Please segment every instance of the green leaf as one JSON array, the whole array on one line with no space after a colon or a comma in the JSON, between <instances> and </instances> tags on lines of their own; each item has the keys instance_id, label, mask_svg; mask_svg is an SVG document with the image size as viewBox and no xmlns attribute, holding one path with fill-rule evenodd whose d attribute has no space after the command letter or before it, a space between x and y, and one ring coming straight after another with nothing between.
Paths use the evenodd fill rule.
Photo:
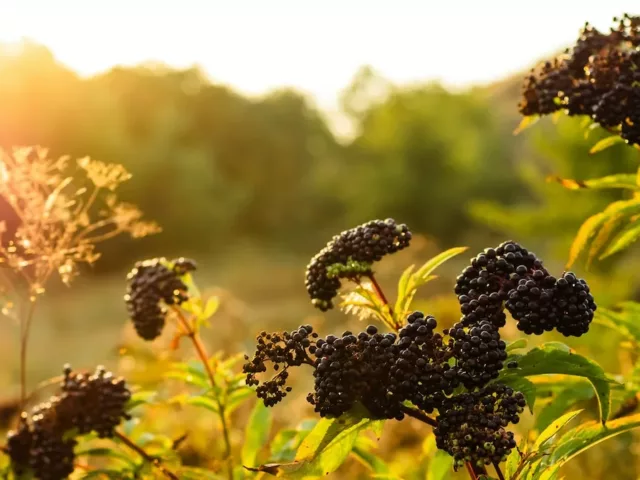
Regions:
<instances>
[{"instance_id":1,"label":"green leaf","mask_svg":"<svg viewBox=\"0 0 640 480\"><path fill-rule=\"evenodd\" d=\"M429 468L427 474L427 480L444 480L450 477L453 467L453 458L446 452L442 450L438 450L429 463Z\"/></svg>"},{"instance_id":2,"label":"green leaf","mask_svg":"<svg viewBox=\"0 0 640 480\"><path fill-rule=\"evenodd\" d=\"M606 326L616 331L631 340L640 343L640 314L628 310L623 307L622 311L616 312L605 308L599 307L594 318L594 323Z\"/></svg>"},{"instance_id":3,"label":"green leaf","mask_svg":"<svg viewBox=\"0 0 640 480\"><path fill-rule=\"evenodd\" d=\"M77 449L74 454L78 457L84 456L95 457L99 457L115 459L122 461L129 465L134 467L138 464L129 456L120 451L108 448L97 448Z\"/></svg>"},{"instance_id":4,"label":"green leaf","mask_svg":"<svg viewBox=\"0 0 640 480\"><path fill-rule=\"evenodd\" d=\"M547 442L557 434L559 430L572 420L583 411L581 410L577 410L563 415L559 418L554 421L546 428L541 432L533 446L533 450L540 450L544 445Z\"/></svg>"},{"instance_id":5,"label":"green leaf","mask_svg":"<svg viewBox=\"0 0 640 480\"><path fill-rule=\"evenodd\" d=\"M577 180L552 176L547 180L558 182L564 187L571 190L592 189L623 189L638 190L639 188L637 181L636 174L616 174L598 178L585 180Z\"/></svg>"},{"instance_id":6,"label":"green leaf","mask_svg":"<svg viewBox=\"0 0 640 480\"><path fill-rule=\"evenodd\" d=\"M508 382L510 377L517 376L524 377L547 374L563 374L587 378L592 383L599 401L601 420L606 421L610 411L610 383L615 382L607 376L602 368L596 363L568 349L564 344L552 343L542 345L533 349L518 359L518 368L511 370L502 370L500 378Z\"/></svg>"},{"instance_id":7,"label":"green leaf","mask_svg":"<svg viewBox=\"0 0 640 480\"><path fill-rule=\"evenodd\" d=\"M640 238L640 220L635 220L629 224L611 241L609 246L600 257L600 259L604 259L629 247Z\"/></svg>"},{"instance_id":8,"label":"green leaf","mask_svg":"<svg viewBox=\"0 0 640 480\"><path fill-rule=\"evenodd\" d=\"M561 466L576 456L601 442L620 434L631 430L640 427L640 413L636 415L625 417L609 422L604 426L595 421L585 423L563 434L555 443L555 447L551 453L545 460L548 465L556 465Z\"/></svg>"},{"instance_id":9,"label":"green leaf","mask_svg":"<svg viewBox=\"0 0 640 480\"><path fill-rule=\"evenodd\" d=\"M83 474L82 478L83 480L90 479L90 480L95 479L103 480L107 479L120 480L125 480L130 477L123 472L119 470L109 469L95 469L90 471Z\"/></svg>"},{"instance_id":10,"label":"green leaf","mask_svg":"<svg viewBox=\"0 0 640 480\"><path fill-rule=\"evenodd\" d=\"M188 363L181 362L172 364L169 370L165 373L165 377L180 380L191 385L203 388L210 388L209 380L203 366L200 362Z\"/></svg>"},{"instance_id":11,"label":"green leaf","mask_svg":"<svg viewBox=\"0 0 640 480\"><path fill-rule=\"evenodd\" d=\"M452 258L466 251L469 247L456 247L447 250L433 257L424 263L417 271L413 272L414 266L412 265L403 272L398 284L398 296L394 308L395 321L398 326L404 324L404 318L408 313L412 302L418 288L435 278L433 272L440 266Z\"/></svg>"},{"instance_id":12,"label":"green leaf","mask_svg":"<svg viewBox=\"0 0 640 480\"><path fill-rule=\"evenodd\" d=\"M203 312L201 316L202 320L207 320L213 316L219 308L220 302L218 297L210 297L207 301Z\"/></svg>"},{"instance_id":13,"label":"green leaf","mask_svg":"<svg viewBox=\"0 0 640 480\"><path fill-rule=\"evenodd\" d=\"M536 429L540 431L544 430L576 403L583 401L590 400L595 394L592 384L587 381L582 381L578 382L572 382L563 389L559 391L547 405L540 411L536 417Z\"/></svg>"},{"instance_id":14,"label":"green leaf","mask_svg":"<svg viewBox=\"0 0 640 480\"><path fill-rule=\"evenodd\" d=\"M383 460L373 453L365 448L356 444L351 451L352 456L367 468L374 474L379 475L383 475L388 478L390 471L388 465Z\"/></svg>"},{"instance_id":15,"label":"green leaf","mask_svg":"<svg viewBox=\"0 0 640 480\"><path fill-rule=\"evenodd\" d=\"M517 340L508 344L507 345L506 350L507 352L511 352L515 350L526 348L528 344L528 340L525 338L521 338Z\"/></svg>"},{"instance_id":16,"label":"green leaf","mask_svg":"<svg viewBox=\"0 0 640 480\"><path fill-rule=\"evenodd\" d=\"M188 397L184 403L190 405L207 409L215 413L219 413L219 408L216 402L211 398L204 396L196 396L194 397Z\"/></svg>"},{"instance_id":17,"label":"green leaf","mask_svg":"<svg viewBox=\"0 0 640 480\"><path fill-rule=\"evenodd\" d=\"M597 236L601 229L609 223L611 224L620 222L624 218L640 213L640 200L635 199L624 200L611 203L605 210L590 217L582 224L571 246L567 268L571 266L577 259L579 255L591 245L593 238ZM590 249L589 262L599 251L602 245L597 245L597 249ZM599 242L602 243L602 235ZM605 233L610 233L606 229Z\"/></svg>"},{"instance_id":18,"label":"green leaf","mask_svg":"<svg viewBox=\"0 0 640 480\"><path fill-rule=\"evenodd\" d=\"M294 430L289 429L281 430L276 436L270 444L271 452L271 460L278 462L290 462L294 460L296 452L302 442L317 423L317 420L305 420Z\"/></svg>"},{"instance_id":19,"label":"green leaf","mask_svg":"<svg viewBox=\"0 0 640 480\"><path fill-rule=\"evenodd\" d=\"M154 401L157 396L157 391L141 391L133 393L131 397L127 403L126 410L130 411L138 406L151 403Z\"/></svg>"},{"instance_id":20,"label":"green leaf","mask_svg":"<svg viewBox=\"0 0 640 480\"><path fill-rule=\"evenodd\" d=\"M242 387L242 388L234 390L227 398L225 406L225 412L228 416L246 401L251 398L255 397L255 393L253 389L249 387Z\"/></svg>"},{"instance_id":21,"label":"green leaf","mask_svg":"<svg viewBox=\"0 0 640 480\"><path fill-rule=\"evenodd\" d=\"M511 376L506 376L497 380L497 382L508 386L522 393L525 397L530 412L532 413L536 398L536 386L531 381L524 377L513 375Z\"/></svg>"},{"instance_id":22,"label":"green leaf","mask_svg":"<svg viewBox=\"0 0 640 480\"><path fill-rule=\"evenodd\" d=\"M363 431L370 428L376 421L366 418L368 414L361 406L338 418L332 419L322 418L306 437L298 449L295 459L292 463L282 464L275 463L263 465L255 469L249 468L249 470L263 472L273 475L281 476L285 475L289 478L296 479L323 476L333 472L341 465L350 454L358 436Z\"/></svg>"},{"instance_id":23,"label":"green leaf","mask_svg":"<svg viewBox=\"0 0 640 480\"><path fill-rule=\"evenodd\" d=\"M256 404L252 412L246 427L244 441L241 456L242 465L254 465L259 451L264 447L267 442L272 422L272 417L270 409L259 399Z\"/></svg>"},{"instance_id":24,"label":"green leaf","mask_svg":"<svg viewBox=\"0 0 640 480\"><path fill-rule=\"evenodd\" d=\"M224 477L204 468L190 467L182 466L176 473L181 480L224 480Z\"/></svg>"},{"instance_id":25,"label":"green leaf","mask_svg":"<svg viewBox=\"0 0 640 480\"><path fill-rule=\"evenodd\" d=\"M618 143L624 143L624 139L618 135L613 135L600 140L590 149L590 154L594 154L604 150Z\"/></svg>"},{"instance_id":26,"label":"green leaf","mask_svg":"<svg viewBox=\"0 0 640 480\"><path fill-rule=\"evenodd\" d=\"M517 135L526 129L530 127L539 121L540 117L539 115L530 115L522 118L520 123L513 132L514 135Z\"/></svg>"}]
</instances>

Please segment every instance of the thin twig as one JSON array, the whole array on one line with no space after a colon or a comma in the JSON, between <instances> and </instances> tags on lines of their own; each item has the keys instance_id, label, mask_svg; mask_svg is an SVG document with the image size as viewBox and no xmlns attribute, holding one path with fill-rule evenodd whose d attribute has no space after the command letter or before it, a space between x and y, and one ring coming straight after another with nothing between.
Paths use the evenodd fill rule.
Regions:
<instances>
[{"instance_id":1,"label":"thin twig","mask_svg":"<svg viewBox=\"0 0 640 480\"><path fill-rule=\"evenodd\" d=\"M466 463L465 461L465 465L470 477L473 480L478 480L478 476L476 474L471 462L467 461Z\"/></svg>"},{"instance_id":2,"label":"thin twig","mask_svg":"<svg viewBox=\"0 0 640 480\"><path fill-rule=\"evenodd\" d=\"M421 421L433 427L439 426L436 420L430 417L423 412L419 410L405 405L401 405L401 410L407 415L411 417Z\"/></svg>"},{"instance_id":3,"label":"thin twig","mask_svg":"<svg viewBox=\"0 0 640 480\"><path fill-rule=\"evenodd\" d=\"M202 342L200 337L187 318L186 318L178 307L172 307L182 327L186 330L186 334L191 340L208 376L214 395L218 410L218 414L220 419L225 447L225 457L228 462L228 474L229 480L233 480L233 469L230 462L231 458L231 445L224 404L220 399L217 393L215 393L216 382L214 373L209 362L209 357L206 348Z\"/></svg>"},{"instance_id":4,"label":"thin twig","mask_svg":"<svg viewBox=\"0 0 640 480\"><path fill-rule=\"evenodd\" d=\"M391 305L385 295L373 272L367 274L368 279L369 278L376 293L384 304L388 307L391 314L393 317L393 311Z\"/></svg>"},{"instance_id":5,"label":"thin twig","mask_svg":"<svg viewBox=\"0 0 640 480\"><path fill-rule=\"evenodd\" d=\"M499 480L505 480L505 478L500 468L499 463L494 461L493 464L494 467L498 476Z\"/></svg>"},{"instance_id":6,"label":"thin twig","mask_svg":"<svg viewBox=\"0 0 640 480\"><path fill-rule=\"evenodd\" d=\"M20 405L22 410L24 410L26 399L27 401L27 377L26 368L27 352L29 333L35 310L36 303L36 299L28 298L29 306L26 316L21 318L20 327L21 334L20 355L20 371L21 399Z\"/></svg>"},{"instance_id":7,"label":"thin twig","mask_svg":"<svg viewBox=\"0 0 640 480\"><path fill-rule=\"evenodd\" d=\"M156 468L167 478L174 480L179 480L179 477L164 466L162 464L159 458L153 457L127 437L119 431L115 431L115 437L128 447L133 450L137 453L147 462L152 465Z\"/></svg>"}]
</instances>

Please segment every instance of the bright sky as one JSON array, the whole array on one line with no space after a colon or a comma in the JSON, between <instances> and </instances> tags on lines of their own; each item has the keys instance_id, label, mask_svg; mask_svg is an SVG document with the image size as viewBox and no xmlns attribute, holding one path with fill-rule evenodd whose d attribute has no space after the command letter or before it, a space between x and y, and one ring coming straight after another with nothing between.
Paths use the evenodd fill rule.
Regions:
<instances>
[{"instance_id":1,"label":"bright sky","mask_svg":"<svg viewBox=\"0 0 640 480\"><path fill-rule=\"evenodd\" d=\"M314 95L319 105L328 110L335 108L337 93L347 84L359 66L368 64L394 82L407 82L439 78L451 86L462 86L477 82L488 82L528 67L535 60L573 41L584 20L607 29L613 16L626 12L639 14L639 0L225 0L0 0L0 41L30 38L49 47L61 62L86 75L103 71L116 64L130 65L155 59L180 68L198 63L216 81L232 85L245 93L259 94L278 86L294 86Z\"/></svg>"}]
</instances>

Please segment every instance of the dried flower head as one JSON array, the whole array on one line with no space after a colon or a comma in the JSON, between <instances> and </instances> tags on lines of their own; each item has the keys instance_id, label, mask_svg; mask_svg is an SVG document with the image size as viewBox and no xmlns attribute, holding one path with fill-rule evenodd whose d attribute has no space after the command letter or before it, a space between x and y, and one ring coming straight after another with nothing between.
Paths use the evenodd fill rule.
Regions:
<instances>
[{"instance_id":1,"label":"dried flower head","mask_svg":"<svg viewBox=\"0 0 640 480\"><path fill-rule=\"evenodd\" d=\"M48 278L56 272L66 284L76 275L78 263L94 263L99 257L95 244L127 232L135 239L161 230L156 223L141 220L142 214L135 206L119 202L114 192L120 184L131 177L122 165L104 163L86 158L81 159L74 165L69 162L69 157L49 158L46 148L15 148L11 153L0 149L0 195L13 212L7 212L7 216L13 215L18 222L13 234L4 222L0 227L0 272L4 274L19 274L29 285L31 295L42 293Z\"/></svg>"}]
</instances>

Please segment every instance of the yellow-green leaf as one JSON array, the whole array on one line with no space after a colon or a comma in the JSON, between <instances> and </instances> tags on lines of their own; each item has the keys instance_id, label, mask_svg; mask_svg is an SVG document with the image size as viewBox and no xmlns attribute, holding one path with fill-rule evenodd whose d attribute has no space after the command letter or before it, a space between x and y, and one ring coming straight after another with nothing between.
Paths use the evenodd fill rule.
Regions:
<instances>
[{"instance_id":1,"label":"yellow-green leaf","mask_svg":"<svg viewBox=\"0 0 640 480\"><path fill-rule=\"evenodd\" d=\"M540 431L545 429L568 410L577 403L592 399L595 394L592 384L586 380L581 380L576 382L568 382L565 387L558 391L553 397L549 403L544 406L536 416L536 429Z\"/></svg>"},{"instance_id":2,"label":"yellow-green leaf","mask_svg":"<svg viewBox=\"0 0 640 480\"><path fill-rule=\"evenodd\" d=\"M540 115L529 115L531 116L527 116L523 117L520 123L514 131L512 134L517 135L526 129L530 127L536 123L540 119Z\"/></svg>"},{"instance_id":3,"label":"yellow-green leaf","mask_svg":"<svg viewBox=\"0 0 640 480\"><path fill-rule=\"evenodd\" d=\"M572 420L584 410L577 410L565 414L560 417L554 421L542 431L536 440L533 447L534 451L540 450L544 445L547 442L555 436L559 431L563 427Z\"/></svg>"},{"instance_id":4,"label":"yellow-green leaf","mask_svg":"<svg viewBox=\"0 0 640 480\"><path fill-rule=\"evenodd\" d=\"M241 455L241 460L243 465L254 465L259 452L266 444L271 427L272 419L271 410L260 400L258 400L252 412L246 427L243 445Z\"/></svg>"},{"instance_id":5,"label":"yellow-green leaf","mask_svg":"<svg viewBox=\"0 0 640 480\"><path fill-rule=\"evenodd\" d=\"M636 220L625 227L611 242L609 246L606 250L599 258L603 259L621 251L629 247L640 238L640 220Z\"/></svg>"},{"instance_id":6,"label":"yellow-green leaf","mask_svg":"<svg viewBox=\"0 0 640 480\"><path fill-rule=\"evenodd\" d=\"M620 434L631 430L640 427L640 414L625 417L609 422L605 425L601 425L599 422L593 421L580 425L562 435L555 443L555 447L551 453L547 460L548 464L553 465L562 465L586 450L599 443Z\"/></svg>"},{"instance_id":7,"label":"yellow-green leaf","mask_svg":"<svg viewBox=\"0 0 640 480\"><path fill-rule=\"evenodd\" d=\"M593 386L599 402L601 418L604 423L610 414L611 390L610 384L615 382L607 376L602 368L595 362L572 351L562 344L556 343L547 343L533 349L518 358L518 369L506 369L501 372L500 379L507 379L513 376L525 377L548 374L562 374L583 377L589 380Z\"/></svg>"},{"instance_id":8,"label":"yellow-green leaf","mask_svg":"<svg viewBox=\"0 0 640 480\"><path fill-rule=\"evenodd\" d=\"M590 189L624 189L637 190L640 188L637 183L636 174L615 174L608 176L586 180L578 180L553 176L549 177L548 180L560 183L564 187L571 190Z\"/></svg>"},{"instance_id":9,"label":"yellow-green leaf","mask_svg":"<svg viewBox=\"0 0 640 480\"><path fill-rule=\"evenodd\" d=\"M453 457L443 450L438 450L429 463L427 475L427 480L444 480L450 477L453 470Z\"/></svg>"},{"instance_id":10,"label":"yellow-green leaf","mask_svg":"<svg viewBox=\"0 0 640 480\"><path fill-rule=\"evenodd\" d=\"M590 149L590 154L594 154L604 150L618 143L624 143L624 140L618 135L613 135L600 140Z\"/></svg>"}]
</instances>

